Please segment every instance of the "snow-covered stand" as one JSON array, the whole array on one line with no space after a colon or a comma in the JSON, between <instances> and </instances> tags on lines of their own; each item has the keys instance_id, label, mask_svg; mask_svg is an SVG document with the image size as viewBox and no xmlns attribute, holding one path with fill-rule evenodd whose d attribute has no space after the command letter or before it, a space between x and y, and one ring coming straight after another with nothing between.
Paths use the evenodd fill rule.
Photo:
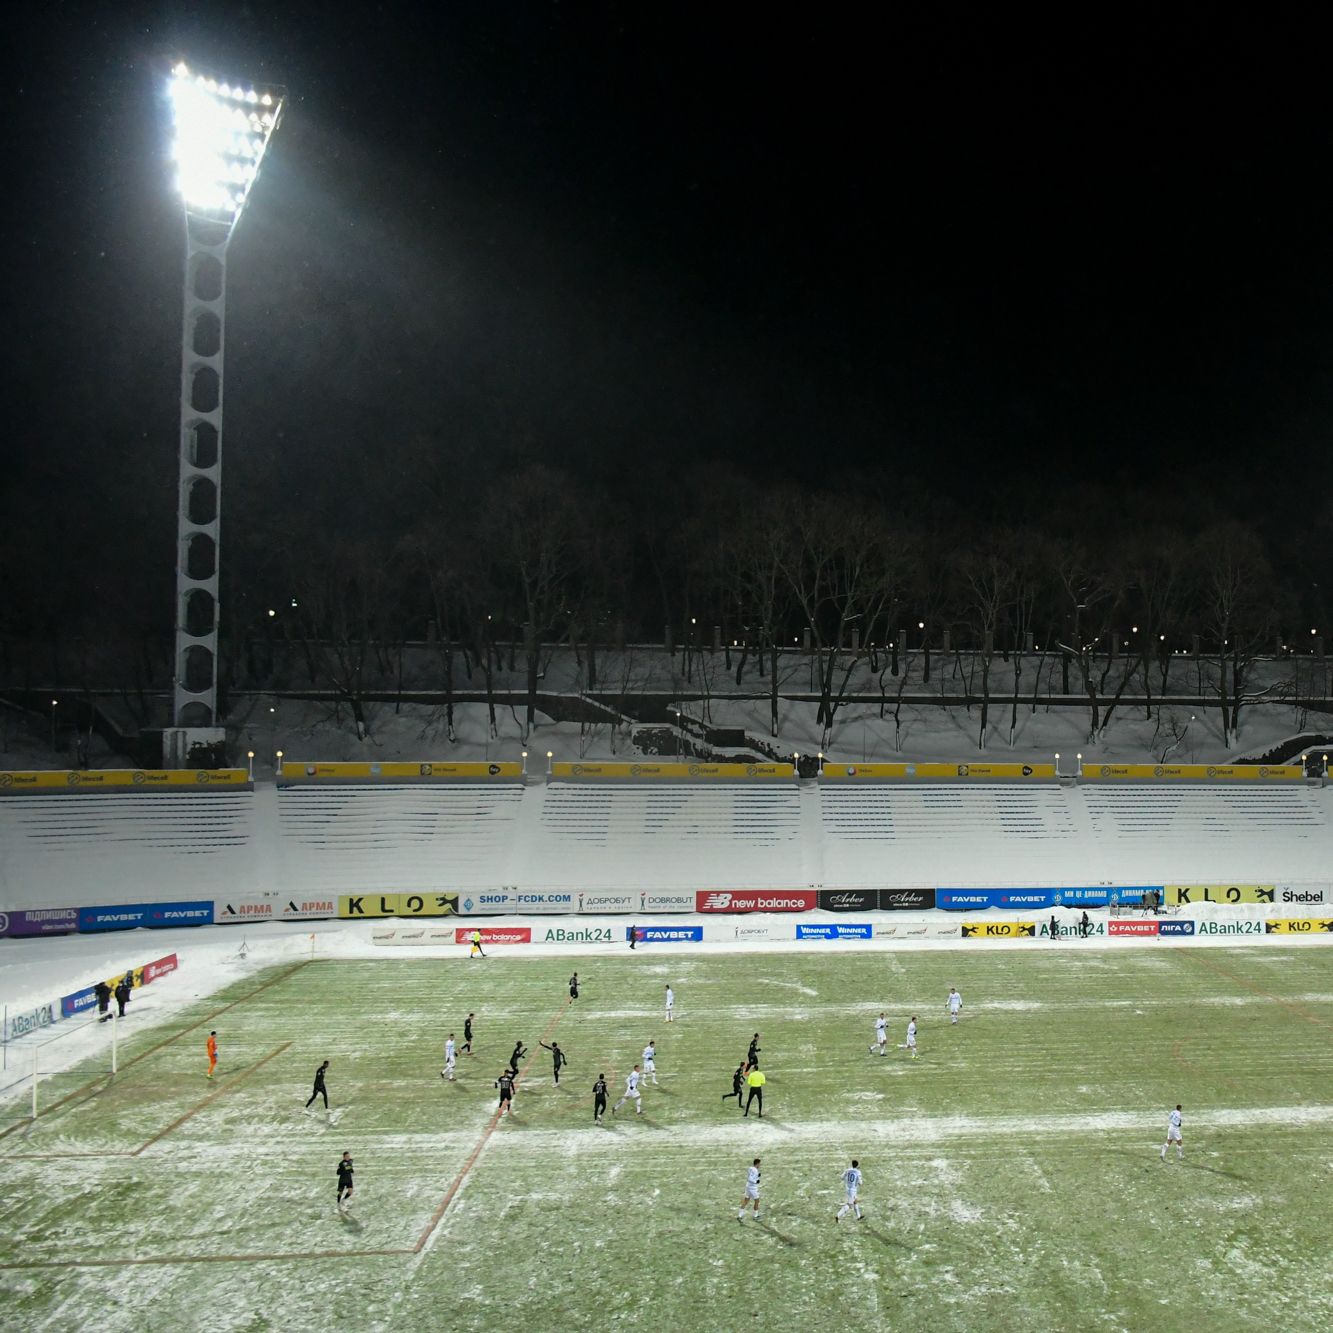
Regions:
<instances>
[{"instance_id":1,"label":"snow-covered stand","mask_svg":"<svg viewBox=\"0 0 1333 1333\"><path fill-rule=\"evenodd\" d=\"M491 889L620 891L636 897L662 891L940 886L1155 885L1166 883L1324 883L1333 864L1333 789L1304 785L1009 784L1000 782L830 783L819 780L565 781L505 772L493 780L416 781L376 780L118 790L59 789L0 798L0 911L224 899L331 900L350 893L474 893Z\"/></svg>"}]
</instances>

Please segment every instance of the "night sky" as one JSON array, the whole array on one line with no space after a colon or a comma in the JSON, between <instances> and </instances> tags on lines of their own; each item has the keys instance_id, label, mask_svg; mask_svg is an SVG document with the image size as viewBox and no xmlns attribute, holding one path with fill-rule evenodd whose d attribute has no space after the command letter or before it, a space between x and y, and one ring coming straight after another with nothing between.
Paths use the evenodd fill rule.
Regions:
<instances>
[{"instance_id":1,"label":"night sky","mask_svg":"<svg viewBox=\"0 0 1333 1333\"><path fill-rule=\"evenodd\" d=\"M182 3L32 5L10 35L4 228L14 309L5 359L4 514L39 508L87 534L139 531L156 513L170 542L175 462L182 226L171 182L165 76L177 57L221 76L285 83L292 99L231 250L223 519L282 526L296 507L325 521L393 528L420 518L422 457L464 488L487 471L541 458L629 497L672 484L714 458L761 476L824 485L867 476L1034 523L1054 482L1085 478L1141 488L1272 524L1328 511L1333 472L1333 171L1325 32L1287 19L1256 24L1193 7L1168 25L1082 8L1056 24L946 6L784 8L570 3L238 6Z\"/></svg>"}]
</instances>

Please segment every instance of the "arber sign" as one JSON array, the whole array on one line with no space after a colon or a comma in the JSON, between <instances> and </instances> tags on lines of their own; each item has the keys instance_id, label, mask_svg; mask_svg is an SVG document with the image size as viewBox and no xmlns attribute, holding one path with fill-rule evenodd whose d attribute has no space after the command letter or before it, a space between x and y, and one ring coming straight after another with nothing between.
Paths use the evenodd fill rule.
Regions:
<instances>
[{"instance_id":1,"label":"arber sign","mask_svg":"<svg viewBox=\"0 0 1333 1333\"><path fill-rule=\"evenodd\" d=\"M702 913L773 912L813 911L818 906L818 893L814 890L801 889L797 890L704 890L696 891L695 911Z\"/></svg>"}]
</instances>

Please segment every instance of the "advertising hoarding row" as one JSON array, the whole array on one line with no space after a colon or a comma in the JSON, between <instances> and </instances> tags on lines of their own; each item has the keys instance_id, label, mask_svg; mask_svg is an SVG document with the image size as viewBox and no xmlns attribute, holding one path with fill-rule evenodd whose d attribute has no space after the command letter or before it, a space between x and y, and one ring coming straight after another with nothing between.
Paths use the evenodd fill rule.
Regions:
<instances>
[{"instance_id":1,"label":"advertising hoarding row","mask_svg":"<svg viewBox=\"0 0 1333 1333\"><path fill-rule=\"evenodd\" d=\"M686 762L660 763L626 762L556 762L551 765L550 776L557 780L720 780L773 780L792 779L795 774L794 765L787 763L708 763Z\"/></svg>"},{"instance_id":2,"label":"advertising hoarding row","mask_svg":"<svg viewBox=\"0 0 1333 1333\"><path fill-rule=\"evenodd\" d=\"M521 780L524 776L522 763L509 761L445 762L428 761L398 762L359 761L337 762L284 761L279 768L279 781L283 784L317 783L321 782L380 783L386 784L455 781Z\"/></svg>"},{"instance_id":3,"label":"advertising hoarding row","mask_svg":"<svg viewBox=\"0 0 1333 1333\"><path fill-rule=\"evenodd\" d=\"M120 790L137 791L167 789L171 790L216 788L232 790L249 788L252 784L247 769L152 770L125 769L121 770L82 770L0 771L0 796L29 792Z\"/></svg>"}]
</instances>

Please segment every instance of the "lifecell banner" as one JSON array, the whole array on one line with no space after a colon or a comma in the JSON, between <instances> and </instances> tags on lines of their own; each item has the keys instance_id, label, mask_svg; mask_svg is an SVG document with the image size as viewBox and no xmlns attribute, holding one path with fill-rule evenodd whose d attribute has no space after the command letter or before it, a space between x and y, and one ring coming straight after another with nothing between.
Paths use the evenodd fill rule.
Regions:
<instances>
[{"instance_id":1,"label":"lifecell banner","mask_svg":"<svg viewBox=\"0 0 1333 1333\"><path fill-rule=\"evenodd\" d=\"M321 762L283 761L280 771L280 780L284 783L345 782L376 782L391 783L461 780L485 781L499 779L518 780L524 775L522 762L447 762L427 761L405 762Z\"/></svg>"},{"instance_id":2,"label":"lifecell banner","mask_svg":"<svg viewBox=\"0 0 1333 1333\"><path fill-rule=\"evenodd\" d=\"M990 780L1053 780L1057 777L1054 763L975 763L921 762L841 764L827 759L823 765L821 778L832 781L879 780L944 780L957 779Z\"/></svg>"},{"instance_id":3,"label":"lifecell banner","mask_svg":"<svg viewBox=\"0 0 1333 1333\"><path fill-rule=\"evenodd\" d=\"M697 763L583 762L555 762L551 768L551 777L558 780L645 780L649 779L690 780L757 780L790 779L794 776L794 765L781 763L759 764L732 763L710 764Z\"/></svg>"},{"instance_id":4,"label":"lifecell banner","mask_svg":"<svg viewBox=\"0 0 1333 1333\"><path fill-rule=\"evenodd\" d=\"M0 795L20 793L27 791L143 790L160 789L242 788L250 786L249 774L243 769L155 770L109 770L0 771Z\"/></svg>"},{"instance_id":5,"label":"lifecell banner","mask_svg":"<svg viewBox=\"0 0 1333 1333\"><path fill-rule=\"evenodd\" d=\"M1201 765L1105 764L1085 763L1080 777L1086 781L1111 780L1258 781L1303 780L1305 775L1302 765Z\"/></svg>"}]
</instances>

